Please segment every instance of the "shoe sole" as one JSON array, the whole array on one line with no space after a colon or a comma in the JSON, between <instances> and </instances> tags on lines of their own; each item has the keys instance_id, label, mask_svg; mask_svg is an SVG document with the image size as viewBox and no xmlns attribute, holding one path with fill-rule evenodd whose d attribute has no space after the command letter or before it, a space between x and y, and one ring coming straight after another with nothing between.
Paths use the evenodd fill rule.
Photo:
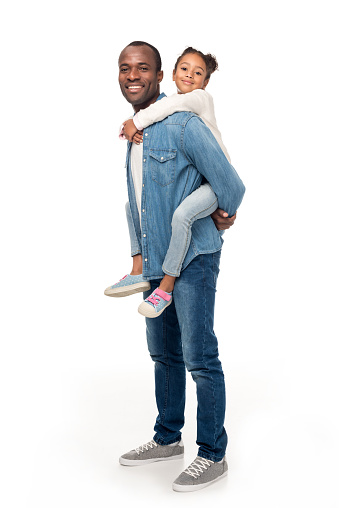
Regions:
<instances>
[{"instance_id":1,"label":"shoe sole","mask_svg":"<svg viewBox=\"0 0 339 508\"><path fill-rule=\"evenodd\" d=\"M215 479L205 483L197 485L181 485L173 483L172 486L173 490L179 492L187 492L199 490L209 486L210 485L218 481L227 476L228 472L228 470Z\"/></svg>"},{"instance_id":2,"label":"shoe sole","mask_svg":"<svg viewBox=\"0 0 339 508\"><path fill-rule=\"evenodd\" d=\"M141 282L129 286L112 289L107 289L103 292L106 296L115 297L123 297L142 292L150 290L151 287L149 283Z\"/></svg>"},{"instance_id":3,"label":"shoe sole","mask_svg":"<svg viewBox=\"0 0 339 508\"><path fill-rule=\"evenodd\" d=\"M172 301L166 305L161 311L157 312L155 312L153 307L150 305L144 302L141 303L138 308L138 312L142 315L148 318L156 318L161 315L168 306L172 304Z\"/></svg>"},{"instance_id":4,"label":"shoe sole","mask_svg":"<svg viewBox=\"0 0 339 508\"><path fill-rule=\"evenodd\" d=\"M141 460L126 459L122 457L119 458L119 462L121 465L128 466L140 466L155 462L161 461L165 461L181 459L184 457L184 452L183 454L167 457L161 458L157 458Z\"/></svg>"}]
</instances>

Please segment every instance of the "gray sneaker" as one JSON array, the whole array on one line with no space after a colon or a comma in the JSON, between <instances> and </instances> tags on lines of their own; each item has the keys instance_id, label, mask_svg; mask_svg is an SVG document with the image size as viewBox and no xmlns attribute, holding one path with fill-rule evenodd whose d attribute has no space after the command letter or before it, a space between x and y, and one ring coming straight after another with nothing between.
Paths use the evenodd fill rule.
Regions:
<instances>
[{"instance_id":1,"label":"gray sneaker","mask_svg":"<svg viewBox=\"0 0 339 508\"><path fill-rule=\"evenodd\" d=\"M173 460L183 458L184 454L184 447L182 439L180 442L171 445L159 445L153 439L151 441L123 455L119 458L119 462L121 465L134 466L138 466L158 461Z\"/></svg>"},{"instance_id":2,"label":"gray sneaker","mask_svg":"<svg viewBox=\"0 0 339 508\"><path fill-rule=\"evenodd\" d=\"M228 467L225 456L220 462L215 462L198 456L187 469L182 472L172 485L173 490L179 492L199 490L208 486L218 480L226 476L228 471Z\"/></svg>"}]
</instances>

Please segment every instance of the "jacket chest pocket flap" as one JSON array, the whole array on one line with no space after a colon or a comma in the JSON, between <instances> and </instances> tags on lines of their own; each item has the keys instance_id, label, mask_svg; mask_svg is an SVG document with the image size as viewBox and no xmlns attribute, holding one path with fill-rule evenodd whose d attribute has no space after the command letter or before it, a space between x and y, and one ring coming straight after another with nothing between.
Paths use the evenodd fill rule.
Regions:
<instances>
[{"instance_id":1,"label":"jacket chest pocket flap","mask_svg":"<svg viewBox=\"0 0 339 508\"><path fill-rule=\"evenodd\" d=\"M177 151L169 149L167 150L154 149L150 149L149 154L151 159L150 160L152 179L160 185L162 186L166 186L174 182L175 178L175 174L176 158Z\"/></svg>"}]
</instances>

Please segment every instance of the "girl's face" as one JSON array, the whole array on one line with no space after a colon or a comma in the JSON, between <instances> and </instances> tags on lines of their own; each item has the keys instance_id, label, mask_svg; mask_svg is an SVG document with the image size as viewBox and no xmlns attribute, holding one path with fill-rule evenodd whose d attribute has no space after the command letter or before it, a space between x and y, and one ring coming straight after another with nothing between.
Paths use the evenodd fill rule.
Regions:
<instances>
[{"instance_id":1,"label":"girl's face","mask_svg":"<svg viewBox=\"0 0 339 508\"><path fill-rule=\"evenodd\" d=\"M205 89L208 83L209 79L206 79L207 72L205 63L201 56L197 54L187 54L182 57L177 66L177 69L173 71L173 81L175 81L178 91L184 94L192 91L196 89Z\"/></svg>"}]
</instances>

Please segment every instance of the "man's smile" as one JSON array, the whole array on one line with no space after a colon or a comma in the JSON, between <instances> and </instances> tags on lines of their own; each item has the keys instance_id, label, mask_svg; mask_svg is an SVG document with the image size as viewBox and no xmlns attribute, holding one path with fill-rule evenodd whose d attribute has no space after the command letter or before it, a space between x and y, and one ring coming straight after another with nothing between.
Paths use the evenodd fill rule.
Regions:
<instances>
[{"instance_id":1,"label":"man's smile","mask_svg":"<svg viewBox=\"0 0 339 508\"><path fill-rule=\"evenodd\" d=\"M135 95L137 94L144 89L145 85L139 84L129 84L125 85L125 87L127 90L129 94Z\"/></svg>"}]
</instances>

